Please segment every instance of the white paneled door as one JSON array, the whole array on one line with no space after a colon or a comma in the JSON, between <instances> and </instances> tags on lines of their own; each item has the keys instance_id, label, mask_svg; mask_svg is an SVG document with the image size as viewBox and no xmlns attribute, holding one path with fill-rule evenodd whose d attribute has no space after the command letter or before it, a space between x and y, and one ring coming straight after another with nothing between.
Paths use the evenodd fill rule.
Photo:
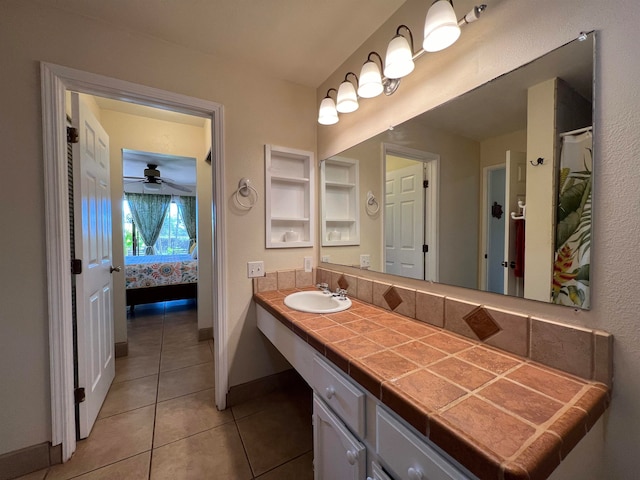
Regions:
<instances>
[{"instance_id":1,"label":"white paneled door","mask_svg":"<svg viewBox=\"0 0 640 480\"><path fill-rule=\"evenodd\" d=\"M423 250L424 236L424 190L423 186L424 166L422 162L416 162L412 166L386 172L384 229L385 245L385 272L411 278L424 279L425 257Z\"/></svg>"},{"instance_id":2,"label":"white paneled door","mask_svg":"<svg viewBox=\"0 0 640 480\"><path fill-rule=\"evenodd\" d=\"M85 438L89 435L115 375L112 279L112 252L111 203L109 173L109 137L78 94L72 92L72 121L79 134L79 143L74 144L73 158L74 184L75 257L82 260L82 272L76 276L77 332L77 357L79 386L85 389L86 400L79 404L79 423L80 437Z\"/></svg>"}]
</instances>

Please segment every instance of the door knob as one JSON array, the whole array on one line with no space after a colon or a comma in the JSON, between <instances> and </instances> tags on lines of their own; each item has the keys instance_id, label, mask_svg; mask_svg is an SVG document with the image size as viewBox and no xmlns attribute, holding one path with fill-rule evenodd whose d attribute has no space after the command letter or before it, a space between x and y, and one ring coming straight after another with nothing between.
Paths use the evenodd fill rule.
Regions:
<instances>
[{"instance_id":1,"label":"door knob","mask_svg":"<svg viewBox=\"0 0 640 480\"><path fill-rule=\"evenodd\" d=\"M121 267L120 266L114 267L115 266L110 266L110 273L116 272L120 272L121 271Z\"/></svg>"}]
</instances>

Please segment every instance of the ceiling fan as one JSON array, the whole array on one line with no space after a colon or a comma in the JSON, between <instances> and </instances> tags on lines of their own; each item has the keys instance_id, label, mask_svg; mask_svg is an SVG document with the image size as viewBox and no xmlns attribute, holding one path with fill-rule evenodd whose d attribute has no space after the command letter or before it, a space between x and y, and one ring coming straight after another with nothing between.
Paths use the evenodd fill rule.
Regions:
<instances>
[{"instance_id":1,"label":"ceiling fan","mask_svg":"<svg viewBox=\"0 0 640 480\"><path fill-rule=\"evenodd\" d=\"M144 177L133 177L125 176L123 180L130 180L126 183L133 183L142 182L145 189L148 190L161 190L163 184L180 191L191 193L192 189L176 183L172 180L165 177L161 177L160 171L157 168L158 165L154 164L148 164L146 169L144 171Z\"/></svg>"}]
</instances>

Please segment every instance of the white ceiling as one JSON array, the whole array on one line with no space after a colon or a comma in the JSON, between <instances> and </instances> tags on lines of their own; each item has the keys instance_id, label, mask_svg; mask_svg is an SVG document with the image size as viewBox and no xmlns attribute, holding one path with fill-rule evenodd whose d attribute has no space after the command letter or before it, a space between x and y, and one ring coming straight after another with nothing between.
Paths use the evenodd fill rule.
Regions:
<instances>
[{"instance_id":1,"label":"white ceiling","mask_svg":"<svg viewBox=\"0 0 640 480\"><path fill-rule=\"evenodd\" d=\"M151 1L113 0L103 1L69 0L39 0L49 6L118 26L118 28L157 38L192 50L227 58L232 62L249 65L274 77L316 88L334 71L403 4L405 0L177 0Z\"/></svg>"}]
</instances>

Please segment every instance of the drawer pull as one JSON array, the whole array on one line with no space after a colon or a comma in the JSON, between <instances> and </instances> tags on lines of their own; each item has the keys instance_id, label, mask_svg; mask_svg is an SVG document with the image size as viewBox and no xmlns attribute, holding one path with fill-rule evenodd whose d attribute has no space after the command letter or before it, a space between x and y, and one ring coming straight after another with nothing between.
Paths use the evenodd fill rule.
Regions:
<instances>
[{"instance_id":1,"label":"drawer pull","mask_svg":"<svg viewBox=\"0 0 640 480\"><path fill-rule=\"evenodd\" d=\"M334 387L332 386L330 386L325 389L327 399L331 399L335 394L336 393Z\"/></svg>"},{"instance_id":2,"label":"drawer pull","mask_svg":"<svg viewBox=\"0 0 640 480\"><path fill-rule=\"evenodd\" d=\"M351 450L348 450L346 453L347 459L349 464L351 465L355 465L357 461L358 457L358 453Z\"/></svg>"},{"instance_id":3,"label":"drawer pull","mask_svg":"<svg viewBox=\"0 0 640 480\"><path fill-rule=\"evenodd\" d=\"M424 480L424 476L423 472L419 469L415 469L417 468L410 467L407 472L409 480Z\"/></svg>"}]
</instances>

